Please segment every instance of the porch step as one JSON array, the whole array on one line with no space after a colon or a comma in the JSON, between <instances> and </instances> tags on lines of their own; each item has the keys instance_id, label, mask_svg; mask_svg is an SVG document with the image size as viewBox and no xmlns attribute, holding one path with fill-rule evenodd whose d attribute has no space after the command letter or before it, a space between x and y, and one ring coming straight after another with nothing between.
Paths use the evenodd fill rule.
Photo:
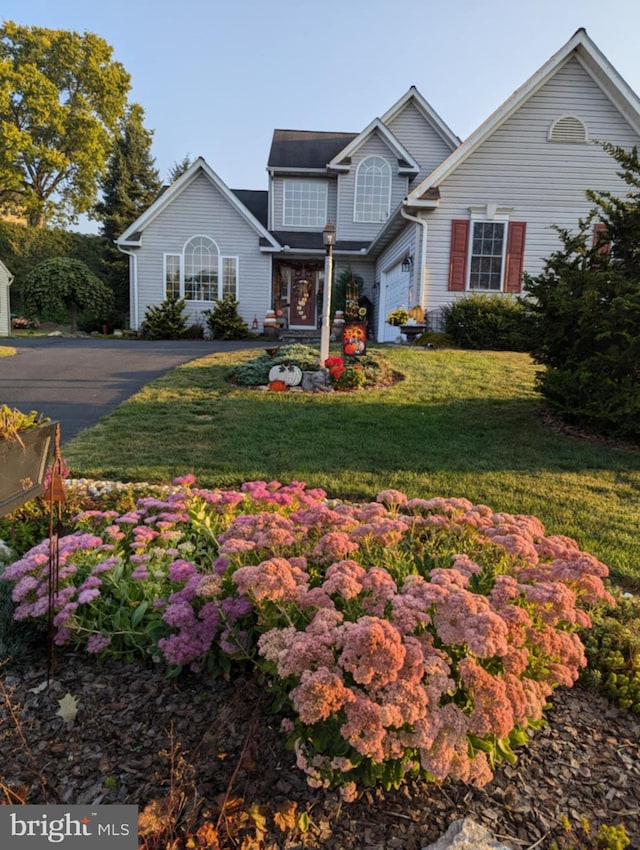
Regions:
<instances>
[{"instance_id":1,"label":"porch step","mask_svg":"<svg viewBox=\"0 0 640 850\"><path fill-rule=\"evenodd\" d=\"M309 344L320 343L320 336L317 331L287 331L289 330L280 332L279 339L285 344L298 343Z\"/></svg>"}]
</instances>

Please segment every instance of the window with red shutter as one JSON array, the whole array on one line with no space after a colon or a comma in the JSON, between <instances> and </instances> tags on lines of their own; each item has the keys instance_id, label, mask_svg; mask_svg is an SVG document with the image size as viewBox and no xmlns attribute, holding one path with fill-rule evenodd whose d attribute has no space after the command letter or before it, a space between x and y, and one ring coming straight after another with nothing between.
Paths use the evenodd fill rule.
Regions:
<instances>
[{"instance_id":1,"label":"window with red shutter","mask_svg":"<svg viewBox=\"0 0 640 850\"><path fill-rule=\"evenodd\" d=\"M448 287L450 291L458 291L501 292L516 293L521 291L525 249L526 223L489 220L452 220L451 246Z\"/></svg>"}]
</instances>

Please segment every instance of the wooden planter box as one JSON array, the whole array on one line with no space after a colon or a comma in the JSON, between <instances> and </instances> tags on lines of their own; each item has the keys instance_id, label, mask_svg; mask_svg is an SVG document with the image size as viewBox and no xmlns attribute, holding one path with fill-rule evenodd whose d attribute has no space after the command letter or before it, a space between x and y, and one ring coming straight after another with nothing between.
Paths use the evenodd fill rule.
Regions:
<instances>
[{"instance_id":1,"label":"wooden planter box","mask_svg":"<svg viewBox=\"0 0 640 850\"><path fill-rule=\"evenodd\" d=\"M6 515L26 502L38 496L42 491L47 468L53 453L56 422L51 422L19 433L22 444L17 440L0 440L0 515Z\"/></svg>"}]
</instances>

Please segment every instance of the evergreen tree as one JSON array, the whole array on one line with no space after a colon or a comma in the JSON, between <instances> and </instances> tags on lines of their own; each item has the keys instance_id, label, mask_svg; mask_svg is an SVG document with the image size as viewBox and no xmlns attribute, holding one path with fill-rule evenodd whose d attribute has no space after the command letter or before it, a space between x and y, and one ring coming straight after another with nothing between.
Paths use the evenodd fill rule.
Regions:
<instances>
[{"instance_id":1,"label":"evergreen tree","mask_svg":"<svg viewBox=\"0 0 640 850\"><path fill-rule=\"evenodd\" d=\"M538 376L538 386L552 408L567 421L602 434L640 440L640 163L637 150L627 151L605 143L605 148L622 168L619 175L631 189L621 198L610 192L588 190L587 196L595 205L588 217L579 221L578 233L557 228L563 247L548 258L543 273L534 278L526 277L526 288L532 297L527 303L535 324L532 351L535 360L547 368Z\"/></svg>"},{"instance_id":2,"label":"evergreen tree","mask_svg":"<svg viewBox=\"0 0 640 850\"><path fill-rule=\"evenodd\" d=\"M174 162L169 171L169 185L176 181L179 177L189 169L193 163L190 154L186 154L180 162L176 161Z\"/></svg>"},{"instance_id":3,"label":"evergreen tree","mask_svg":"<svg viewBox=\"0 0 640 850\"><path fill-rule=\"evenodd\" d=\"M102 185L103 197L101 202L96 205L96 214L102 220L101 235L105 237L105 249L103 258L105 266L105 276L114 292L116 309L125 313L129 305L129 259L115 247L115 241L138 216L145 210L158 194L161 184L151 153L151 148L153 132L144 127L144 110L139 104L131 104L122 121L109 159L107 173Z\"/></svg>"}]
</instances>

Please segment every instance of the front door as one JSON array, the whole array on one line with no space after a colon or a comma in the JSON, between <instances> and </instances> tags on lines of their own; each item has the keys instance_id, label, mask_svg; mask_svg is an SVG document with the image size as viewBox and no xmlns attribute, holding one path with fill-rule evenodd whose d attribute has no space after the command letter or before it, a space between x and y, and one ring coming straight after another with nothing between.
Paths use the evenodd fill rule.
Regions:
<instances>
[{"instance_id":1,"label":"front door","mask_svg":"<svg viewBox=\"0 0 640 850\"><path fill-rule=\"evenodd\" d=\"M317 327L317 303L318 281L319 274L317 270L307 266L299 266L291 268L289 318L289 327L294 328L312 329Z\"/></svg>"}]
</instances>

